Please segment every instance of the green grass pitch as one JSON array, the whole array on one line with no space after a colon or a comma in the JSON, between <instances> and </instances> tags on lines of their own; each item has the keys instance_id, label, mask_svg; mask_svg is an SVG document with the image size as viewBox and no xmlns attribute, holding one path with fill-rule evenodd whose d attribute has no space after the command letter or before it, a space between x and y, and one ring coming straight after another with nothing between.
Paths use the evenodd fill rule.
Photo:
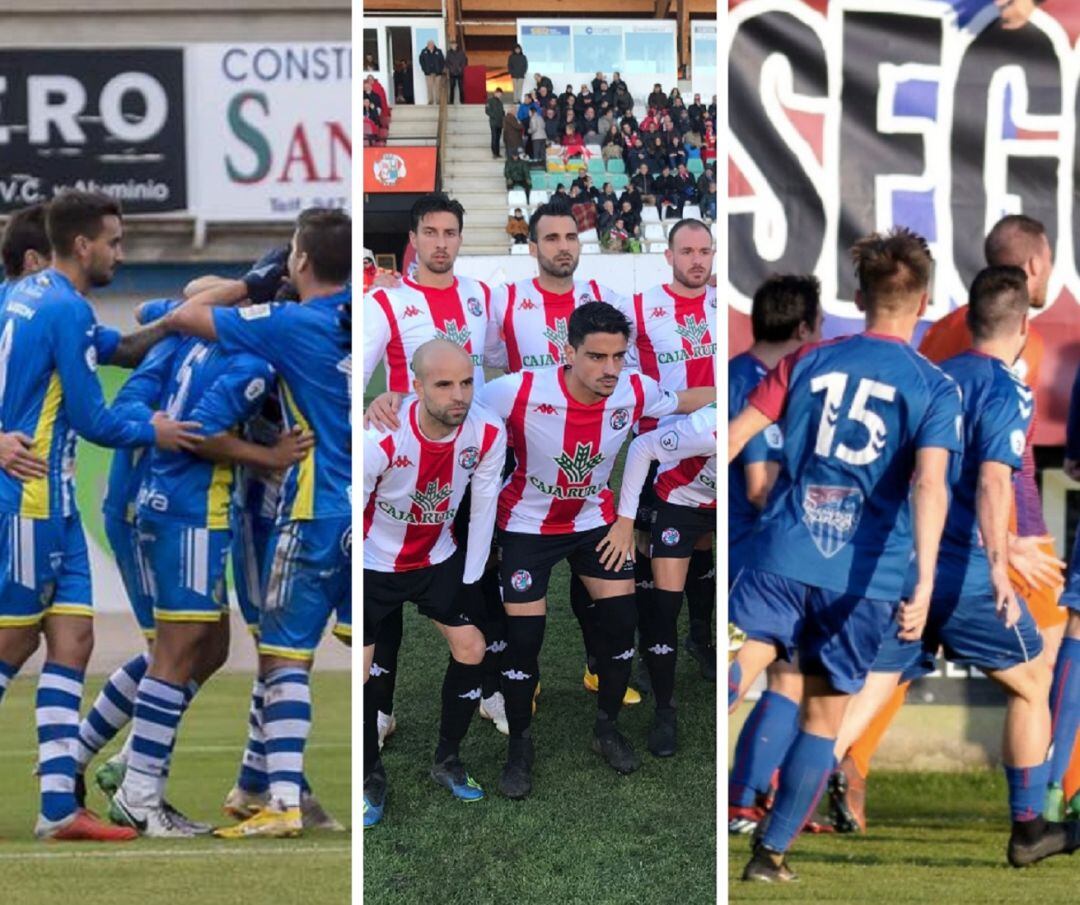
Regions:
<instances>
[{"instance_id":1,"label":"green grass pitch","mask_svg":"<svg viewBox=\"0 0 1080 905\"><path fill-rule=\"evenodd\" d=\"M801 880L785 886L743 883L738 879L750 855L747 836L729 837L728 872L730 902L927 903L1037 902L1041 905L1076 902L1078 861L1063 855L1019 871L1008 866L1004 856L1009 830L1005 780L1000 769L954 773L874 772L870 778L868 802L868 832L864 835L800 835L792 848L788 861Z\"/></svg>"},{"instance_id":2,"label":"green grass pitch","mask_svg":"<svg viewBox=\"0 0 1080 905\"><path fill-rule=\"evenodd\" d=\"M37 809L33 702L36 679L20 675L0 705L0 900L15 905L49 905L76 900L81 905L145 905L156 902L226 905L263 901L277 905L346 905L350 900L350 833L310 833L292 840L140 840L124 844L44 843L33 840L32 831ZM246 717L252 678L239 674L220 674L202 689L182 724L168 788L169 799L194 818L225 825L231 822L219 808L235 777L246 736ZM323 805L348 827L350 778L349 677L346 672L313 673L314 724L306 760L310 780ZM87 805L100 814L105 810L105 799L93 788ZM87 682L86 707L102 685L101 676ZM118 747L119 738L105 751L106 756Z\"/></svg>"}]
</instances>

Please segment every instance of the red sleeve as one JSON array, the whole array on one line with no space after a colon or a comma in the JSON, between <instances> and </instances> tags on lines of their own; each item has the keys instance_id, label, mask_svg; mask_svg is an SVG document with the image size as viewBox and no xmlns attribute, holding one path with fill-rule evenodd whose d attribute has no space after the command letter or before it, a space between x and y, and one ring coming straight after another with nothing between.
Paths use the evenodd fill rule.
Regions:
<instances>
[{"instance_id":1,"label":"red sleeve","mask_svg":"<svg viewBox=\"0 0 1080 905\"><path fill-rule=\"evenodd\" d=\"M749 395L748 403L768 417L773 422L778 422L784 413L791 375L796 363L814 347L807 345L783 358L766 376Z\"/></svg>"}]
</instances>

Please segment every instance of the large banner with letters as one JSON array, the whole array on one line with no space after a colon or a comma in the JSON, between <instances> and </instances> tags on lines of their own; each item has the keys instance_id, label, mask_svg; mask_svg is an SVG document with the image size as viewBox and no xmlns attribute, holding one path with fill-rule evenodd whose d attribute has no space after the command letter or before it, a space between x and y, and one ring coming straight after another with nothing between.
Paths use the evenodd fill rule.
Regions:
<instances>
[{"instance_id":1,"label":"large banner with letters","mask_svg":"<svg viewBox=\"0 0 1080 905\"><path fill-rule=\"evenodd\" d=\"M0 214L53 197L58 192L70 188L104 192L120 200L127 213L163 213L187 209L183 50L175 49L0 49Z\"/></svg>"},{"instance_id":2,"label":"large banner with letters","mask_svg":"<svg viewBox=\"0 0 1080 905\"><path fill-rule=\"evenodd\" d=\"M928 238L936 261L929 323L965 301L967 284L983 264L982 240L989 227L1004 213L1028 213L1047 225L1055 261L1047 305L1034 320L1047 345L1040 380L1037 444L1061 445L1070 389L1080 361L1080 207L1075 198L1080 182L1076 119L1080 96L1080 2L1046 0L1020 30L1004 30L991 0L731 0L727 36L729 87L728 295L732 353L749 346L748 311L754 288L773 272L815 272L822 280L829 336L859 329L849 248L861 234L906 224Z\"/></svg>"},{"instance_id":3,"label":"large banner with letters","mask_svg":"<svg viewBox=\"0 0 1080 905\"><path fill-rule=\"evenodd\" d=\"M220 221L291 220L303 209L311 206L350 207L351 138L350 111L351 50L347 43L292 43L288 44L226 44L192 45L187 49L189 73L188 87L191 121L197 124L190 137L193 181L197 188L193 206L201 218Z\"/></svg>"}]
</instances>

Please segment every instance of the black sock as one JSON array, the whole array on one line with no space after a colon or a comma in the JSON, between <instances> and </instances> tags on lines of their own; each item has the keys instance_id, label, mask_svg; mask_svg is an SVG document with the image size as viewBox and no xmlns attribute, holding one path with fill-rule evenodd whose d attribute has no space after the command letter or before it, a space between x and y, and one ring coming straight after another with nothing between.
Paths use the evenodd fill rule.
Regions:
<instances>
[{"instance_id":1,"label":"black sock","mask_svg":"<svg viewBox=\"0 0 1080 905\"><path fill-rule=\"evenodd\" d=\"M694 550L691 556L685 587L685 591L687 599L691 639L703 647L712 643L712 621L716 599L716 582L715 567L711 550Z\"/></svg>"},{"instance_id":2,"label":"black sock","mask_svg":"<svg viewBox=\"0 0 1080 905\"><path fill-rule=\"evenodd\" d=\"M465 736L480 699L483 664L464 664L450 657L442 686L442 699L439 741L434 760L439 763L450 756L458 754L461 741Z\"/></svg>"},{"instance_id":3,"label":"black sock","mask_svg":"<svg viewBox=\"0 0 1080 905\"><path fill-rule=\"evenodd\" d=\"M526 736L531 725L533 697L539 677L539 655L542 645L547 616L521 616L507 615L507 646L503 656L502 683L510 734L511 738Z\"/></svg>"},{"instance_id":4,"label":"black sock","mask_svg":"<svg viewBox=\"0 0 1080 905\"><path fill-rule=\"evenodd\" d=\"M637 612L639 621L643 622L646 614L650 611L653 588L653 578L650 557L639 550L636 554L634 569L635 592L634 593Z\"/></svg>"},{"instance_id":5,"label":"black sock","mask_svg":"<svg viewBox=\"0 0 1080 905\"><path fill-rule=\"evenodd\" d=\"M681 591L670 591L657 588L653 592L653 603L651 612L643 628L642 654L648 669L657 708L672 706L675 683L678 617L683 595Z\"/></svg>"},{"instance_id":6,"label":"black sock","mask_svg":"<svg viewBox=\"0 0 1080 905\"><path fill-rule=\"evenodd\" d=\"M633 659L637 613L634 595L622 595L596 601L599 627L602 634L602 642L598 667L599 682L598 707L600 713L613 723L617 719L630 677Z\"/></svg>"},{"instance_id":7,"label":"black sock","mask_svg":"<svg viewBox=\"0 0 1080 905\"><path fill-rule=\"evenodd\" d=\"M506 645L506 616L502 601L499 584L498 569L494 565L485 571L479 583L483 606L483 620L480 626L484 633L486 650L483 662L482 687L482 695L486 698L500 691L502 658Z\"/></svg>"},{"instance_id":8,"label":"black sock","mask_svg":"<svg viewBox=\"0 0 1080 905\"><path fill-rule=\"evenodd\" d=\"M393 712L394 692L395 692L398 657L402 641L403 627L403 610L399 606L394 612L388 615L378 624L371 672L365 687L365 695L371 695L374 699L377 711L389 714Z\"/></svg>"},{"instance_id":9,"label":"black sock","mask_svg":"<svg viewBox=\"0 0 1080 905\"><path fill-rule=\"evenodd\" d=\"M377 720L378 706L374 695L370 694L368 690L369 682L364 684L362 707L363 705L363 771L365 779L374 772L381 771L381 761L378 746L378 733Z\"/></svg>"},{"instance_id":10,"label":"black sock","mask_svg":"<svg viewBox=\"0 0 1080 905\"><path fill-rule=\"evenodd\" d=\"M1012 824L1012 833L1023 841L1028 843L1036 841L1045 830L1047 825L1046 820L1041 815L1031 820L1023 821L1014 821Z\"/></svg>"},{"instance_id":11,"label":"black sock","mask_svg":"<svg viewBox=\"0 0 1080 905\"><path fill-rule=\"evenodd\" d=\"M594 603L583 582L577 574L571 573L570 586L570 597L571 607L581 629L586 656L586 661L589 671L595 673L597 666L598 630L596 622L597 617Z\"/></svg>"}]
</instances>

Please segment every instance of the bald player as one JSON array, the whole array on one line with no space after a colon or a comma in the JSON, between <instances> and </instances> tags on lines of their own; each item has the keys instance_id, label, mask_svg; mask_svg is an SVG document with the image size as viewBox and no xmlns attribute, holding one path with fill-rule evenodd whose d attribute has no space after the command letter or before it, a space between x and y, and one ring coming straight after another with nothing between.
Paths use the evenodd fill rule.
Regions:
<instances>
[{"instance_id":1,"label":"bald player","mask_svg":"<svg viewBox=\"0 0 1080 905\"><path fill-rule=\"evenodd\" d=\"M411 361L413 394L401 401L399 429L383 434L373 427L364 433L363 535L364 567L364 679L368 679L379 625L411 600L447 640L451 656L443 682L440 730L431 777L460 800L477 800L485 794L463 765L458 751L480 699L485 637L454 605L461 587L479 581L491 546L507 435L503 423L481 407L473 407L474 363L461 347L447 340L431 340L418 347ZM378 750L377 705L374 695L364 694L364 826L379 823L385 809L387 781ZM460 549L451 528L467 488L471 489L472 500L466 547Z\"/></svg>"},{"instance_id":2,"label":"bald player","mask_svg":"<svg viewBox=\"0 0 1080 905\"><path fill-rule=\"evenodd\" d=\"M1020 469L1014 479L1013 509L1008 540L1009 579L1016 593L1025 600L1044 640L1043 657L1050 666L1055 665L1068 613L1057 605L1062 588L1062 563L1054 553L1054 541L1045 524L1036 480L1032 438L1036 419L1031 418ZM871 758L904 700L909 682L896 687L886 682L878 689L878 675L871 675L861 700L850 707L835 750L840 765L829 780L830 813L839 832L865 831L865 789ZM1034 312L1045 308L1053 263L1051 247L1043 223L1025 215L1007 215L996 223L984 241L984 256L989 266L1017 266L1025 272L1030 307ZM937 364L972 349L973 341L967 322L968 305L964 304L932 325L924 336L918 351ZM1027 342L1012 366L1014 374L1037 394L1044 342L1034 325L1029 325ZM1069 637L1080 639L1080 615ZM1067 670L1080 679L1080 662ZM1065 646L1072 660L1073 643ZM1067 763L1051 776L1063 774ZM1080 660L1080 640L1075 645ZM1060 722L1055 718L1055 734Z\"/></svg>"}]
</instances>

